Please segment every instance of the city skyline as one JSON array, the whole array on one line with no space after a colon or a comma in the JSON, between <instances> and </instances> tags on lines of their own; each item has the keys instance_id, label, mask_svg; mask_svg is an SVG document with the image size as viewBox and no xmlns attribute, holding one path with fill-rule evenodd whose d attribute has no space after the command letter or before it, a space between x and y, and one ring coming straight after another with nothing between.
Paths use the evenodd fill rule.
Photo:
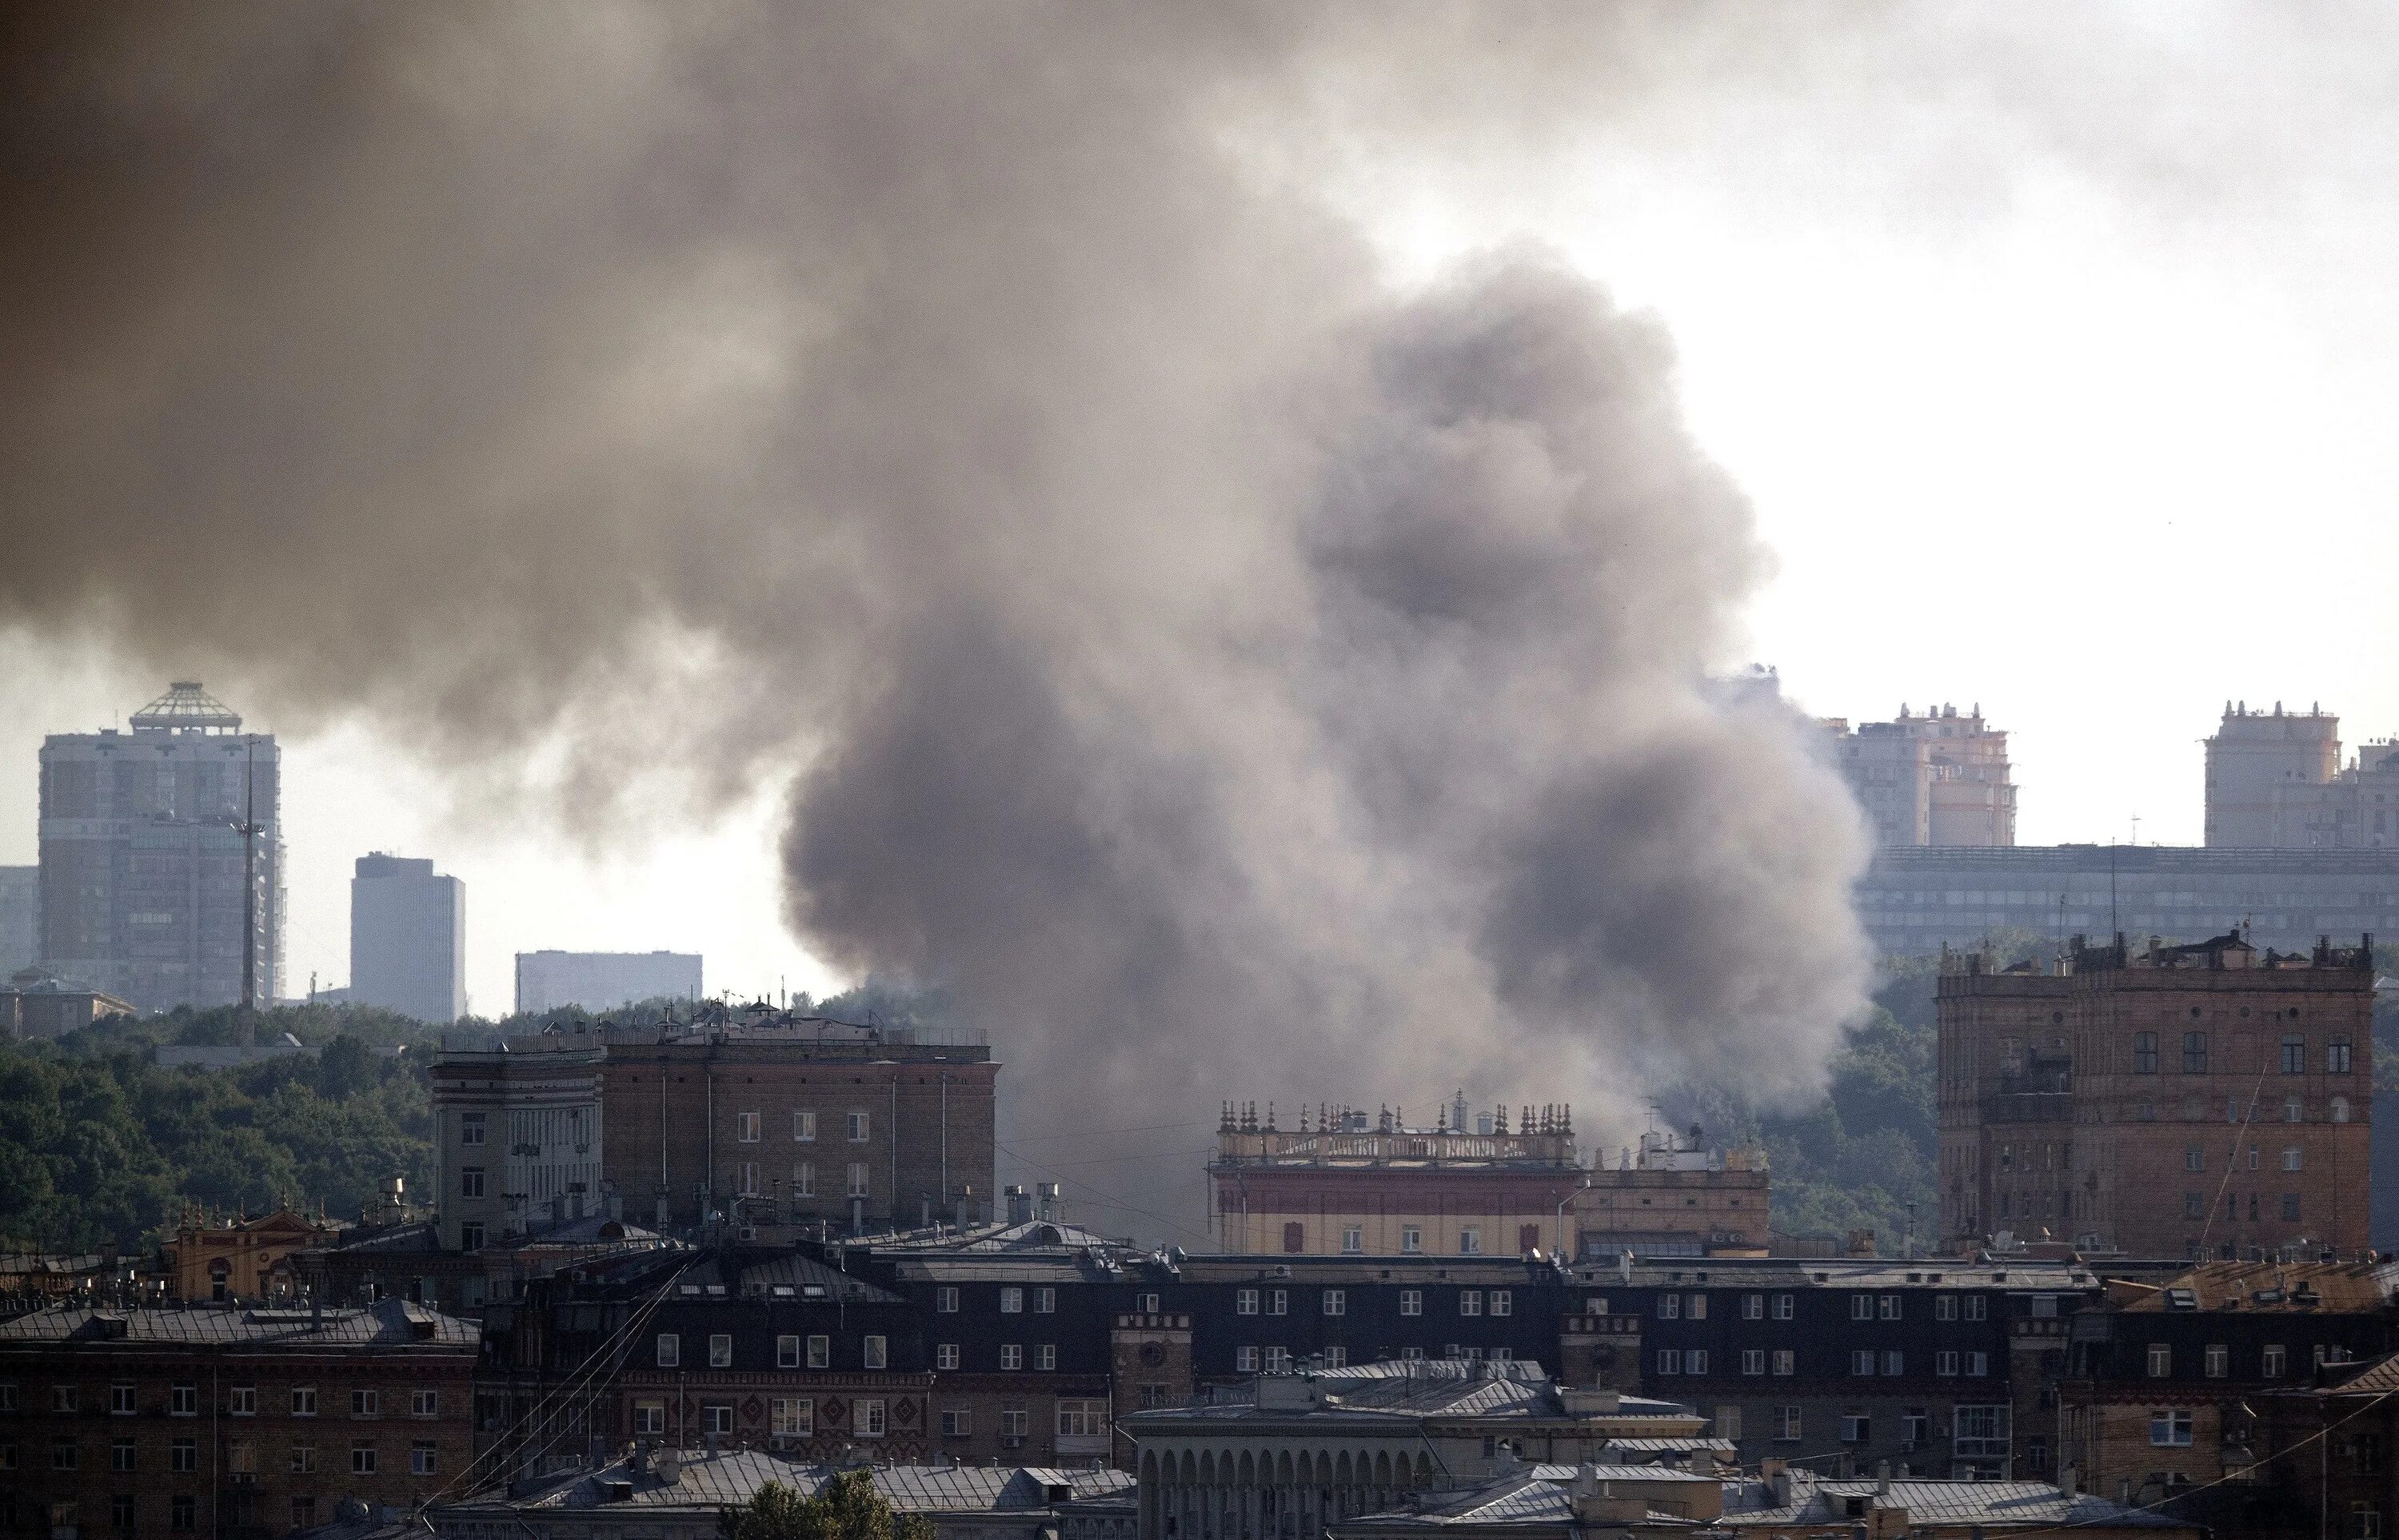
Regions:
<instances>
[{"instance_id":1,"label":"city skyline","mask_svg":"<svg viewBox=\"0 0 2399 1540\"><path fill-rule=\"evenodd\" d=\"M710 993L752 998L805 991L820 996L858 983L813 958L779 926L773 853L775 799L766 797L688 826L634 831L625 845L598 858L561 847L556 838L480 822L472 807L453 807L438 774L386 758L388 749L352 730L305 737L282 734L288 899L286 998L305 998L312 973L320 991L349 985L349 885L356 858L372 851L427 858L479 890L467 945L468 1014L495 1019L512 1008L514 954L539 950L702 952L710 955ZM2067 825L2049 803L2091 808L2090 782L2072 774L2090 761L2037 742L1988 699L1976 699L1987 722L2007 735L2023 802L2018 844L2135 843L2135 830ZM2144 804L2137 844L2198 845L2202 842L2203 741L2223 708L2220 696L2188 741L2183 774L2165 785L2174 799ZM0 866L34 864L33 754L12 754L0 728L0 810L21 796L28 817L0 820ZM121 689L110 676L89 675L74 693L48 696L60 712L102 696L120 702L146 688L129 673ZM2287 710L2341 713L2344 765L2363 740L2386 735L2352 723L2338 699L2283 699ZM1895 716L1902 706L1918 714L1972 692L1928 690L1918 696L1850 712L1852 723ZM35 747L46 733L92 731L18 718L11 726ZM1785 674L1782 685L1792 702L1816 715L1813 694ZM2029 784L2032 765L2053 765L2065 781ZM2250 700L2251 709L2271 711L2276 699ZM351 830L395 831L356 838ZM106 726L108 712L83 711Z\"/></svg>"}]
</instances>

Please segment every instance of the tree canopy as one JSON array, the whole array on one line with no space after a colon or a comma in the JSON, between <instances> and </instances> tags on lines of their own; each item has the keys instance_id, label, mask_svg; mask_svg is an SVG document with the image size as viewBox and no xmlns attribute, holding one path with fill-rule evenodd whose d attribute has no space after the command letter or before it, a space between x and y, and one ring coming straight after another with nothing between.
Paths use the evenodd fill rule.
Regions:
<instances>
[{"instance_id":1,"label":"tree canopy","mask_svg":"<svg viewBox=\"0 0 2399 1540\"><path fill-rule=\"evenodd\" d=\"M771 1481L760 1488L747 1504L725 1509L720 1530L725 1540L933 1540L934 1525L923 1516L898 1514L874 1488L871 1469L858 1468L835 1474L815 1496L806 1496L794 1488Z\"/></svg>"}]
</instances>

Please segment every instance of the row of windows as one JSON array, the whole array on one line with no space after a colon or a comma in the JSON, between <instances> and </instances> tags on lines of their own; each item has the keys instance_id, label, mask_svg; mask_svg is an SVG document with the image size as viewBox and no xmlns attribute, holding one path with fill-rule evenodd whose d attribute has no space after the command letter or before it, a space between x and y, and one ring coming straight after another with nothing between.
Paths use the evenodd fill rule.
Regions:
<instances>
[{"instance_id":1,"label":"row of windows","mask_svg":"<svg viewBox=\"0 0 2399 1540\"><path fill-rule=\"evenodd\" d=\"M830 1335L782 1334L777 1337L777 1367L783 1369L822 1369L830 1367ZM707 1339L707 1365L712 1368L733 1368L733 1336L729 1333L712 1333ZM888 1368L888 1338L880 1333L861 1337L861 1367L871 1370ZM663 1369L681 1366L681 1333L662 1332L656 1337L655 1362Z\"/></svg>"},{"instance_id":2,"label":"row of windows","mask_svg":"<svg viewBox=\"0 0 2399 1540\"><path fill-rule=\"evenodd\" d=\"M1476 1318L1487 1314L1501 1317L1512 1316L1512 1290L1463 1289L1457 1292L1457 1315ZM1246 1288L1236 1290L1235 1314L1253 1317L1263 1313L1269 1316L1288 1315L1291 1290L1280 1288L1270 1289ZM1320 1313L1330 1317L1347 1315L1347 1290L1326 1289L1320 1291ZM1405 1289L1399 1291L1399 1315L1405 1317L1421 1317L1424 1313L1424 1290Z\"/></svg>"},{"instance_id":3,"label":"row of windows","mask_svg":"<svg viewBox=\"0 0 2399 1540\"><path fill-rule=\"evenodd\" d=\"M2208 1200L2204 1194L2188 1191L2184 1196L2184 1217L2190 1222L2204 1219ZM2300 1195L2294 1193L2281 1194L2280 1213L2284 1222L2297 1222L2302 1218ZM2234 1220L2241 1218L2242 1195L2228 1193L2225 1196L2225 1218ZM2256 1221L2261 1218L2260 1194L2251 1193L2246 1196L2247 1220Z\"/></svg>"},{"instance_id":4,"label":"row of windows","mask_svg":"<svg viewBox=\"0 0 2399 1540\"><path fill-rule=\"evenodd\" d=\"M119 1493L108 1498L111 1533L129 1536L138 1533L138 1503L134 1493ZM191 1533L198 1529L197 1499L194 1494L172 1494L168 1504L169 1532ZM70 1499L47 1503L46 1511L52 1534L81 1533L81 1504ZM290 1502L291 1525L295 1529L314 1528L319 1519L317 1499L313 1494L294 1495ZM415 1472L421 1475L435 1475L428 1449L425 1467ZM8 1501L8 1512L13 1515L13 1500ZM6 1520L14 1529L13 1516ZM364 1473L373 1472L372 1464Z\"/></svg>"},{"instance_id":5,"label":"row of windows","mask_svg":"<svg viewBox=\"0 0 2399 1540\"><path fill-rule=\"evenodd\" d=\"M2281 1151L2281 1169L2291 1173L2304 1169L2304 1153L2302 1147L2287 1146ZM2198 1172L2207 1169L2204 1148L2197 1144L2188 1144L2185 1151L2184 1169L2188 1171ZM2255 1171L2260 1170L2261 1152L2257 1145L2250 1145L2246 1152L2246 1170ZM2239 1169L2237 1153L2232 1169Z\"/></svg>"},{"instance_id":6,"label":"row of windows","mask_svg":"<svg viewBox=\"0 0 2399 1540\"><path fill-rule=\"evenodd\" d=\"M1055 1404L1054 1429L1060 1439L1100 1437L1106 1431L1105 1403L1089 1399L1062 1399ZM939 1427L942 1438L963 1438L972 1436L972 1415L970 1408L942 1408L939 1412ZM1000 1434L1005 1438L1024 1438L1029 1430L1029 1413L1023 1408L1003 1408L998 1412Z\"/></svg>"},{"instance_id":7,"label":"row of windows","mask_svg":"<svg viewBox=\"0 0 2399 1540\"><path fill-rule=\"evenodd\" d=\"M661 1398L639 1398L632 1403L633 1433L642 1437L662 1437L674 1430L728 1437L736 1433L736 1409L731 1401L703 1401L699 1407L699 1426L696 1429L670 1430L667 1402ZM770 1432L777 1437L812 1436L816 1428L816 1403L812 1398L776 1397L768 1401ZM858 1398L850 1402L850 1435L862 1438L881 1438L888 1432L888 1403L882 1398Z\"/></svg>"},{"instance_id":8,"label":"row of windows","mask_svg":"<svg viewBox=\"0 0 2399 1540\"><path fill-rule=\"evenodd\" d=\"M2182 1033L2181 1064L2184 1074L2209 1074L2209 1034L2200 1030ZM2308 1073L2309 1045L2305 1034L2285 1034L2280 1039L2278 1060L2281 1073L2288 1076ZM2135 1074L2157 1074L2160 1068L2159 1033L2148 1031L2134 1033L2133 1068ZM2352 1044L2347 1036L2335 1036L2324 1045L2322 1068L2325 1074L2350 1074L2352 1067Z\"/></svg>"},{"instance_id":9,"label":"row of windows","mask_svg":"<svg viewBox=\"0 0 2399 1540\"><path fill-rule=\"evenodd\" d=\"M830 1336L785 1334L777 1337L777 1369L826 1369L830 1366ZM875 1370L888 1368L888 1339L882 1334L870 1334L861 1338L861 1368ZM734 1368L733 1337L728 1333L710 1334L707 1344L708 1368ZM656 1364L662 1368L681 1367L681 1334L660 1332L656 1341ZM1056 1344L1031 1344L1030 1365L1038 1371L1054 1371L1059 1362ZM1027 1344L1001 1344L999 1350L1000 1368L1010 1371L1027 1368ZM940 1344L935 1346L936 1367L954 1371L961 1367L962 1354L960 1344Z\"/></svg>"},{"instance_id":10,"label":"row of windows","mask_svg":"<svg viewBox=\"0 0 2399 1540\"><path fill-rule=\"evenodd\" d=\"M225 1446L226 1469L235 1476L256 1475L259 1469L256 1444L245 1438L233 1438ZM196 1437L174 1439L169 1448L169 1471L173 1474L198 1474L199 1452ZM70 1436L51 1439L50 1468L56 1471L75 1471L81 1469L81 1444ZM134 1439L114 1439L109 1452L111 1473L135 1473L138 1469L138 1446ZM362 1439L351 1444L349 1467L352 1474L370 1475L378 1473L378 1445ZM437 1445L431 1440L418 1440L412 1444L411 1475L430 1476L438 1473ZM288 1452L289 1470L297 1475L315 1474L319 1467L315 1444L292 1445ZM20 1469L17 1445L0 1445L0 1472Z\"/></svg>"},{"instance_id":11,"label":"row of windows","mask_svg":"<svg viewBox=\"0 0 2399 1540\"><path fill-rule=\"evenodd\" d=\"M1459 1227L1457 1254L1471 1256L1484 1254L1484 1232L1481 1224L1467 1224ZM1283 1251L1296 1255L1306 1250L1306 1226L1300 1222L1287 1222L1283 1227ZM1361 1255L1364 1252L1364 1226L1352 1224L1342 1228L1340 1249L1343 1254ZM1401 1226L1401 1254L1422 1254L1424 1250L1423 1227L1412 1224ZM1519 1226L1517 1250L1521 1253L1540 1247L1540 1227L1537 1224Z\"/></svg>"},{"instance_id":12,"label":"row of windows","mask_svg":"<svg viewBox=\"0 0 2399 1540\"><path fill-rule=\"evenodd\" d=\"M1858 1321L1904 1319L1905 1294L1854 1292L1850 1298L1850 1318ZM1754 1292L1741 1295L1740 1317L1745 1320L1792 1320L1796 1313L1796 1294ZM1986 1296L1943 1293L1932 1297L1934 1320L1984 1322L1987 1317L1989 1301ZM1656 1295L1654 1308L1658 1319L1707 1319L1710 1295L1701 1291L1685 1294L1668 1292ZM2031 1303L2031 1315L2055 1316L2056 1303L2054 1296L2036 1296ZM1604 1316L1609 1314L1606 1296L1590 1296L1585 1303L1590 1315Z\"/></svg>"},{"instance_id":13,"label":"row of windows","mask_svg":"<svg viewBox=\"0 0 2399 1540\"><path fill-rule=\"evenodd\" d=\"M819 1114L814 1111L794 1111L792 1114L792 1140L796 1142L814 1142L818 1138ZM762 1141L763 1117L758 1111L741 1111L737 1114L737 1142L755 1143ZM849 1142L867 1142L872 1137L871 1114L864 1111L850 1111L844 1115L847 1138Z\"/></svg>"},{"instance_id":14,"label":"row of windows","mask_svg":"<svg viewBox=\"0 0 2399 1540\"><path fill-rule=\"evenodd\" d=\"M1793 1376L1796 1372L1796 1351L1791 1349L1752 1349L1740 1350L1740 1372L1744 1376ZM1656 1372L1661 1376L1706 1376L1712 1372L1712 1355L1705 1349L1660 1349L1656 1356ZM1905 1355L1901 1351L1857 1349L1850 1353L1850 1373L1854 1376L1903 1376L1906 1371ZM1940 1351L1934 1355L1935 1374L1942 1377L1986 1377L1989 1372L1989 1356L1983 1352Z\"/></svg>"},{"instance_id":15,"label":"row of windows","mask_svg":"<svg viewBox=\"0 0 2399 1540\"><path fill-rule=\"evenodd\" d=\"M737 1196L752 1197L764 1195L762 1166L758 1161L743 1161L734 1168ZM793 1163L789 1181L789 1196L795 1198L818 1196L814 1162L801 1161ZM871 1197L871 1168L866 1162L852 1162L847 1165L845 1196L857 1198ZM779 1188L781 1179L772 1179Z\"/></svg>"},{"instance_id":16,"label":"row of windows","mask_svg":"<svg viewBox=\"0 0 2399 1540\"><path fill-rule=\"evenodd\" d=\"M169 1387L169 1414L195 1418L202 1411L197 1382L175 1382ZM237 1418L260 1415L260 1394L255 1385L229 1386L224 1412ZM108 1413L129 1416L139 1413L137 1382L115 1381L108 1386ZM350 1414L355 1417L375 1417L383 1414L382 1394L378 1388L354 1388L350 1393ZM48 1409L54 1413L77 1413L82 1408L79 1384L53 1384ZM290 1416L311 1417L319 1415L319 1391L313 1385L289 1388ZM428 1418L440 1415L440 1391L429 1387L409 1391L409 1415ZM0 1413L20 1411L18 1382L0 1380Z\"/></svg>"},{"instance_id":17,"label":"row of windows","mask_svg":"<svg viewBox=\"0 0 2399 1540\"><path fill-rule=\"evenodd\" d=\"M1952 1430L1960 1454L2005 1452L2009 1408L1999 1405L1957 1405L1952 1410ZM1798 1405L1778 1405L1769 1409L1775 1442L1799 1441L1805 1437L1805 1409ZM1872 1441L1872 1415L1861 1408L1839 1414L1840 1442L1865 1443ZM1929 1440L1931 1421L1926 1410L1911 1409L1902 1415L1903 1441L1918 1446ZM1741 1435L1740 1407L1718 1409L1718 1436L1738 1439Z\"/></svg>"},{"instance_id":18,"label":"row of windows","mask_svg":"<svg viewBox=\"0 0 2399 1540\"><path fill-rule=\"evenodd\" d=\"M1064 1398L1054 1404L1054 1427L1058 1438L1102 1437L1106 1430L1106 1403L1097 1399ZM769 1434L779 1439L809 1438L817 1432L817 1406L814 1398L775 1397L768 1401ZM861 1438L881 1438L888 1432L888 1403L880 1398L863 1398L852 1401L850 1433ZM669 1434L667 1402L662 1398L640 1398L633 1402L633 1431L637 1436L660 1437ZM699 1406L700 1433L729 1437L736 1431L736 1408L731 1401L706 1401ZM940 1410L940 1429L944 1438L971 1436L971 1410L964 1407ZM1029 1429L1029 1414L1025 1409L1002 1407L997 1413L1003 1437L1025 1438Z\"/></svg>"},{"instance_id":19,"label":"row of windows","mask_svg":"<svg viewBox=\"0 0 2399 1540\"><path fill-rule=\"evenodd\" d=\"M2279 1379L2287 1374L2288 1356L2286 1344L2264 1344L2259 1352L2259 1378ZM2164 1378L2173 1375L2175 1354L2172 1344L2147 1344L2146 1367L2148 1377ZM2202 1358L2203 1376L2210 1378L2229 1378L2230 1351L2228 1344L2205 1344ZM2342 1349L2336 1344L2316 1344L2311 1350L2316 1366L2345 1361Z\"/></svg>"},{"instance_id":20,"label":"row of windows","mask_svg":"<svg viewBox=\"0 0 2399 1540\"><path fill-rule=\"evenodd\" d=\"M2246 1109L2241 1097L2228 1097L2224 1107L2226 1123L2235 1125L2249 1122L2271 1122L2271 1117L2258 1115L2261 1111L2254 1098ZM2352 1122L2352 1104L2347 1097L2334 1096L2325 1103L2325 1120L2338 1125ZM2288 1125L2310 1122L2304 1099L2295 1095L2284 1100L2281 1121ZM2196 1095L2186 1099L2182 1115L2183 1121L2200 1121L2209 1115L2204 1103ZM2134 1104L2134 1121L2158 1122L2157 1103L2144 1100Z\"/></svg>"}]
</instances>

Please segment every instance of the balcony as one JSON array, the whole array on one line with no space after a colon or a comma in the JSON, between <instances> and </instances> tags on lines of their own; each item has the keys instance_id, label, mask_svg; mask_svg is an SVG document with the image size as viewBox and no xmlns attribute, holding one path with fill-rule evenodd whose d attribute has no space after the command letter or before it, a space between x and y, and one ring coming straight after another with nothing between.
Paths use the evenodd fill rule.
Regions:
<instances>
[{"instance_id":1,"label":"balcony","mask_svg":"<svg viewBox=\"0 0 2399 1540\"><path fill-rule=\"evenodd\" d=\"M2072 1119L2072 1096L2068 1093L2042 1093L2024 1092L1993 1094L1982 1099L1979 1108L1983 1123L2070 1123Z\"/></svg>"}]
</instances>

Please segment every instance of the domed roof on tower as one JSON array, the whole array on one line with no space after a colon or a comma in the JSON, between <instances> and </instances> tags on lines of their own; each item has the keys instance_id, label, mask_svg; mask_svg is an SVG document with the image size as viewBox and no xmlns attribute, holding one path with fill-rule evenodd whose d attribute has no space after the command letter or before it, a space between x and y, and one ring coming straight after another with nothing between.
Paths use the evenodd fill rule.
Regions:
<instances>
[{"instance_id":1,"label":"domed roof on tower","mask_svg":"<svg viewBox=\"0 0 2399 1540\"><path fill-rule=\"evenodd\" d=\"M129 719L133 730L214 733L237 733L243 719L206 692L198 681L171 682L169 692L147 705Z\"/></svg>"}]
</instances>

